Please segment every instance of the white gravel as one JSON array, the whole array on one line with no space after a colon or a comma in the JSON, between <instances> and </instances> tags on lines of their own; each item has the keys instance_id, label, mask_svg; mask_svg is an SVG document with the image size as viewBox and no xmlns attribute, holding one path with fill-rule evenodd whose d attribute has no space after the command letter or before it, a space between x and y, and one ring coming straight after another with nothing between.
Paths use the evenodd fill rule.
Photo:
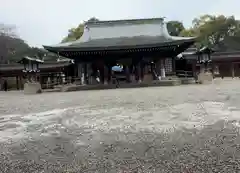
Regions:
<instances>
[{"instance_id":1,"label":"white gravel","mask_svg":"<svg viewBox=\"0 0 240 173\"><path fill-rule=\"evenodd\" d=\"M93 91L85 91L66 93L44 93L40 95L24 95L20 92L0 92L0 141L2 144L0 148L5 159L4 166L5 172L17 171L22 172L46 170L46 164L50 173L56 170L58 171L81 172L94 172L93 167L102 172L108 168L97 167L97 160L93 154L100 156L106 155L99 151L116 144L116 141L124 143L120 147L122 153L125 145L135 145L126 147L129 149L142 152L146 142L148 146L153 144L159 146L154 140L158 139L164 142L162 134L166 134L171 140L171 145L175 145L182 140L181 145L193 140L195 145L205 142L205 138L197 142L195 137L201 133L215 136L221 132L222 128L228 129L229 125L227 121L231 122L231 129L238 129L240 117L240 79L226 79L224 80L216 79L213 84L207 85L195 85L167 87L129 89L124 89ZM133 165L124 163L118 164L108 156L108 164L115 165L114 169L111 167L112 172L117 172L121 169L136 170L140 169L141 165L149 166L149 170L153 171L154 164L146 162L148 157L144 154L137 165L136 156L130 158L135 161ZM172 171L173 172L180 172L179 169L191 169L195 172L212 171L211 168L204 170L199 162L199 169L197 166L197 160L194 166L188 162L179 164L175 163L177 168L161 168L162 172ZM60 144L63 150L49 154L49 150L53 150ZM169 163L177 158L166 157ZM210 126L218 128L217 130L208 131ZM117 160L121 161L125 159L125 154ZM83 160L88 163L85 167L82 164ZM191 131L191 137L184 137ZM28 164L28 160L34 160L34 163ZM236 168L231 168L230 170L234 172ZM89 159L93 162L89 166ZM73 166L65 166L69 165L68 160ZM55 166L49 168L54 162ZM23 167L18 167L20 162ZM163 162L159 165L166 165ZM189 154L193 153L189 149ZM28 165L24 169L24 164Z\"/></svg>"}]
</instances>

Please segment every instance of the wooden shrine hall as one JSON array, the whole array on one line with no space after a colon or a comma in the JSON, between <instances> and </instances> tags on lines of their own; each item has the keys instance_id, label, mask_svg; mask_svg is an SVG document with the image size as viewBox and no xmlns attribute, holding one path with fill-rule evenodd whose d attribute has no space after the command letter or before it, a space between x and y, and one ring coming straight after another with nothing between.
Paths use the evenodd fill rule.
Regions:
<instances>
[{"instance_id":1,"label":"wooden shrine hall","mask_svg":"<svg viewBox=\"0 0 240 173\"><path fill-rule=\"evenodd\" d=\"M67 58L74 60L78 78L82 78L82 84L93 84L98 72L100 75L101 83L107 84L107 83L111 82L111 72L112 66L119 64L123 65L123 74L126 82L138 82L163 79L167 76L176 75L175 64L175 57L195 43L195 38L189 37L178 37L170 36L163 18L151 18L149 19L141 19L123 20L105 21L89 22L85 23L84 32L81 38L75 41L51 46L42 46L47 50Z\"/></svg>"}]
</instances>

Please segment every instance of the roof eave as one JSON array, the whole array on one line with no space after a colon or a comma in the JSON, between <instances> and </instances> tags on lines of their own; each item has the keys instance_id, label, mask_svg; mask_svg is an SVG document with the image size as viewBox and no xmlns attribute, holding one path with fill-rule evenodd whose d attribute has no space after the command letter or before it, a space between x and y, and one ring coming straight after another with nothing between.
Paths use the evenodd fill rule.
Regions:
<instances>
[{"instance_id":1,"label":"roof eave","mask_svg":"<svg viewBox=\"0 0 240 173\"><path fill-rule=\"evenodd\" d=\"M188 42L195 42L196 40L196 38L194 37L191 38L178 40L174 40L169 42L162 42L153 44L135 45L118 46L100 47L83 47L65 46L58 47L48 46L43 45L43 47L47 50L51 52L58 53L56 52L67 51L92 51L109 50L116 50L123 49L140 48L147 48L154 47L165 46L169 46L181 44Z\"/></svg>"},{"instance_id":2,"label":"roof eave","mask_svg":"<svg viewBox=\"0 0 240 173\"><path fill-rule=\"evenodd\" d=\"M26 60L39 63L44 63L44 61L36 58L32 58L27 56L24 56L21 60L17 61L17 63L21 63L25 60Z\"/></svg>"}]
</instances>

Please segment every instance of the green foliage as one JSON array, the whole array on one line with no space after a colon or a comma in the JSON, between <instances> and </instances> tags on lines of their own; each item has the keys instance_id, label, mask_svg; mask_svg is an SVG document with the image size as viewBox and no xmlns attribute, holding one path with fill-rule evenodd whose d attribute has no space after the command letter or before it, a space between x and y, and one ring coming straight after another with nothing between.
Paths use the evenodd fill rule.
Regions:
<instances>
[{"instance_id":1,"label":"green foliage","mask_svg":"<svg viewBox=\"0 0 240 173\"><path fill-rule=\"evenodd\" d=\"M87 22L93 22L91 23L96 22L98 22L100 20L95 17L91 17Z\"/></svg>"},{"instance_id":2,"label":"green foliage","mask_svg":"<svg viewBox=\"0 0 240 173\"><path fill-rule=\"evenodd\" d=\"M21 56L23 55L30 50L30 48L22 39L5 35L1 35L0 38L0 45L1 49L0 51L1 63L8 63L6 62L17 60L17 56Z\"/></svg>"},{"instance_id":3,"label":"green foliage","mask_svg":"<svg viewBox=\"0 0 240 173\"><path fill-rule=\"evenodd\" d=\"M62 43L67 42L74 41L80 38L82 35L84 31L84 24L79 24L78 27L69 29L68 31L68 35L62 40Z\"/></svg>"},{"instance_id":4,"label":"green foliage","mask_svg":"<svg viewBox=\"0 0 240 173\"><path fill-rule=\"evenodd\" d=\"M195 29L193 28L190 28L182 30L179 34L179 36L188 37L196 37L197 35L197 33Z\"/></svg>"},{"instance_id":5,"label":"green foliage","mask_svg":"<svg viewBox=\"0 0 240 173\"><path fill-rule=\"evenodd\" d=\"M217 16L209 15L204 15L193 20L193 25L191 28L184 30L179 34L182 36L193 36L198 37L198 41L196 45L200 47L203 46L215 47L230 39L236 39L237 35L240 35L240 30L239 28L240 24L238 20L237 20L232 16L228 17L221 15ZM231 44L230 43L229 47L237 45L236 44L236 42Z\"/></svg>"},{"instance_id":6,"label":"green foliage","mask_svg":"<svg viewBox=\"0 0 240 173\"><path fill-rule=\"evenodd\" d=\"M0 63L8 63L15 62L19 60L24 56L37 57L41 58L47 53L44 49L40 49L35 47L30 47L25 41L18 37L17 36L15 33L15 29L13 26L9 26L2 24L0 24L0 48L1 46L0 53ZM55 54L55 59L57 59L56 56Z\"/></svg>"},{"instance_id":7,"label":"green foliage","mask_svg":"<svg viewBox=\"0 0 240 173\"><path fill-rule=\"evenodd\" d=\"M173 36L179 36L181 32L185 30L185 28L182 22L178 21L169 21L167 24L167 28L170 35Z\"/></svg>"},{"instance_id":8,"label":"green foliage","mask_svg":"<svg viewBox=\"0 0 240 173\"><path fill-rule=\"evenodd\" d=\"M62 41L62 43L74 41L80 38L83 34L84 30L84 26L85 22L84 23L80 23L76 28L72 28L68 30L68 34ZM93 22L100 21L97 18L93 17L91 18L86 22Z\"/></svg>"}]
</instances>

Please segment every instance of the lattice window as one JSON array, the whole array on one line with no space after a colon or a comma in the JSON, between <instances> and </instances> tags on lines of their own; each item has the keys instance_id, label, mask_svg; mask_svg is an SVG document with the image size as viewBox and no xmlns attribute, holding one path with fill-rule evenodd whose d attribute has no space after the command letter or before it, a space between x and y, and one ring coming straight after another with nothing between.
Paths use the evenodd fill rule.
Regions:
<instances>
[{"instance_id":1,"label":"lattice window","mask_svg":"<svg viewBox=\"0 0 240 173\"><path fill-rule=\"evenodd\" d=\"M165 61L165 71L168 72L172 72L173 71L172 66L172 62L173 64L172 59L173 58L166 58Z\"/></svg>"}]
</instances>

